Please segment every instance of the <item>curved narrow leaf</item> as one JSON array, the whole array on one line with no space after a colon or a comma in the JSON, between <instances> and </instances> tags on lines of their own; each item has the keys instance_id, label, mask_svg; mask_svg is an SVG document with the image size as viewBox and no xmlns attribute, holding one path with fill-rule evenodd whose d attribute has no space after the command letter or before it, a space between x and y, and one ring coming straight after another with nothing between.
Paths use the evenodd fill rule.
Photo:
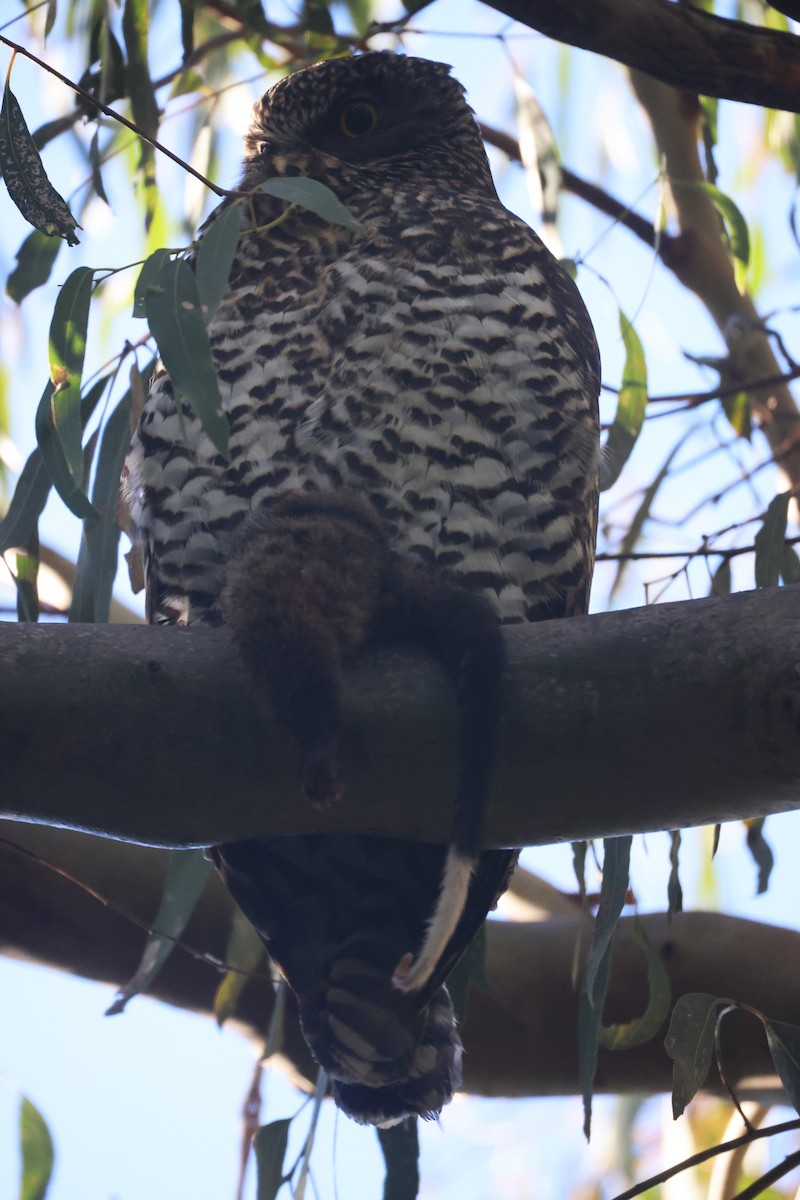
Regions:
<instances>
[{"instance_id":1,"label":"curved narrow leaf","mask_svg":"<svg viewBox=\"0 0 800 1200\"><path fill-rule=\"evenodd\" d=\"M41 450L35 449L29 457L21 473L7 511L0 525L0 554L13 547L26 545L31 534L35 530L50 491L52 483L43 461Z\"/></svg>"},{"instance_id":2,"label":"curved narrow leaf","mask_svg":"<svg viewBox=\"0 0 800 1200\"><path fill-rule=\"evenodd\" d=\"M195 272L204 321L208 324L218 309L229 278L240 234L242 203L236 202L223 208L209 226L198 246L195 264Z\"/></svg>"},{"instance_id":3,"label":"curved narrow leaf","mask_svg":"<svg viewBox=\"0 0 800 1200\"><path fill-rule=\"evenodd\" d=\"M681 830L675 830L669 832L670 840L670 872L667 889L668 903L668 916L683 911L683 896L679 873L679 857L681 842Z\"/></svg>"},{"instance_id":4,"label":"curved narrow leaf","mask_svg":"<svg viewBox=\"0 0 800 1200\"><path fill-rule=\"evenodd\" d=\"M90 304L93 285L93 272L91 268L81 267L72 272L63 285L57 298L50 327L49 342L50 375L54 388L50 401L49 419L52 431L58 440L74 487L82 491L86 473L82 443L81 401L80 393Z\"/></svg>"},{"instance_id":5,"label":"curved narrow leaf","mask_svg":"<svg viewBox=\"0 0 800 1200\"><path fill-rule=\"evenodd\" d=\"M648 1000L644 1013L629 1022L600 1028L598 1032L598 1043L609 1049L616 1050L626 1049L649 1042L656 1034L669 1013L671 1001L671 986L658 946L648 935L645 927L637 918L634 923L634 938L644 951L647 967Z\"/></svg>"},{"instance_id":6,"label":"curved narrow leaf","mask_svg":"<svg viewBox=\"0 0 800 1200\"><path fill-rule=\"evenodd\" d=\"M161 248L153 252L143 263L135 286L132 316L136 318L147 318L145 299L147 290L155 281L165 263L169 262L173 252L167 249Z\"/></svg>"},{"instance_id":7,"label":"curved narrow leaf","mask_svg":"<svg viewBox=\"0 0 800 1200\"><path fill-rule=\"evenodd\" d=\"M606 491L615 483L637 440L643 424L648 397L646 363L643 348L634 327L620 309L619 316L620 329L626 354L616 413L603 450L601 469L601 488Z\"/></svg>"},{"instance_id":8,"label":"curved narrow leaf","mask_svg":"<svg viewBox=\"0 0 800 1200\"><path fill-rule=\"evenodd\" d=\"M314 213L330 223L340 225L353 231L360 231L362 226L349 212L328 187L316 180L305 177L282 177L267 180L261 185L259 190L280 199L293 203Z\"/></svg>"},{"instance_id":9,"label":"curved narrow leaf","mask_svg":"<svg viewBox=\"0 0 800 1200\"><path fill-rule=\"evenodd\" d=\"M223 456L228 459L228 424L224 413L195 276L185 261L165 261L152 282L145 289L145 307L147 318L175 392L187 400L198 416L208 437Z\"/></svg>"},{"instance_id":10,"label":"curved narrow leaf","mask_svg":"<svg viewBox=\"0 0 800 1200\"><path fill-rule=\"evenodd\" d=\"M710 595L728 595L731 593L732 583L731 562L729 557L725 557L713 575L711 582Z\"/></svg>"},{"instance_id":11,"label":"curved narrow leaf","mask_svg":"<svg viewBox=\"0 0 800 1200\"><path fill-rule=\"evenodd\" d=\"M183 932L204 887L211 866L201 850L175 850L172 854L162 899L138 969L130 980L120 988L106 1015L117 1015L123 1011L128 1000L150 986L174 948L175 940Z\"/></svg>"},{"instance_id":12,"label":"curved narrow leaf","mask_svg":"<svg viewBox=\"0 0 800 1200\"><path fill-rule=\"evenodd\" d=\"M784 549L781 564L781 576L783 583L788 585L793 584L800 583L800 559L794 547L786 545Z\"/></svg>"},{"instance_id":13,"label":"curved narrow leaf","mask_svg":"<svg viewBox=\"0 0 800 1200\"><path fill-rule=\"evenodd\" d=\"M673 1060L673 1089L672 1098L673 1116L677 1119L707 1078L714 1052L716 1017L718 1007L727 1002L717 997L703 993L691 993L683 996L676 1002L664 1044L667 1053Z\"/></svg>"},{"instance_id":14,"label":"curved narrow leaf","mask_svg":"<svg viewBox=\"0 0 800 1200\"><path fill-rule=\"evenodd\" d=\"M213 1005L214 1015L219 1026L235 1015L240 995L259 965L266 956L266 950L257 932L238 907L233 914L230 932L225 951L225 961L229 968L226 972L215 993Z\"/></svg>"},{"instance_id":15,"label":"curved narrow leaf","mask_svg":"<svg viewBox=\"0 0 800 1200\"><path fill-rule=\"evenodd\" d=\"M274 1200L284 1180L283 1173L283 1163L286 1151L291 1117L274 1121L260 1128L253 1139L253 1146L257 1170L257 1200Z\"/></svg>"},{"instance_id":16,"label":"curved narrow leaf","mask_svg":"<svg viewBox=\"0 0 800 1200\"><path fill-rule=\"evenodd\" d=\"M602 1020L602 1005L592 1004L584 987L579 997L577 1033L578 1037L579 1076L584 1112L583 1132L588 1142L591 1132L593 1084L596 1070L598 1050L598 1038ZM611 956L609 947L597 966L594 984L596 994L605 998L608 987Z\"/></svg>"},{"instance_id":17,"label":"curved narrow leaf","mask_svg":"<svg viewBox=\"0 0 800 1200\"><path fill-rule=\"evenodd\" d=\"M16 255L16 266L9 275L6 284L6 293L14 303L19 304L30 293L47 282L62 244L60 239L46 235L35 228L22 243Z\"/></svg>"},{"instance_id":18,"label":"curved narrow leaf","mask_svg":"<svg viewBox=\"0 0 800 1200\"><path fill-rule=\"evenodd\" d=\"M745 820L747 846L758 869L757 894L761 895L767 891L774 863L774 855L763 834L763 830L766 819L762 817Z\"/></svg>"},{"instance_id":19,"label":"curved narrow leaf","mask_svg":"<svg viewBox=\"0 0 800 1200\"><path fill-rule=\"evenodd\" d=\"M0 110L0 170L11 198L26 220L45 235L63 237L69 245L78 245L75 229L80 227L63 199L50 183L18 102L6 80L2 106Z\"/></svg>"},{"instance_id":20,"label":"curved narrow leaf","mask_svg":"<svg viewBox=\"0 0 800 1200\"><path fill-rule=\"evenodd\" d=\"M38 573L40 564L38 531L29 541L26 551L17 553L16 558L14 580L17 598L17 615L19 623L39 621Z\"/></svg>"},{"instance_id":21,"label":"curved narrow leaf","mask_svg":"<svg viewBox=\"0 0 800 1200\"><path fill-rule=\"evenodd\" d=\"M600 900L587 962L584 988L592 1006L602 1008L603 997L595 985L600 963L607 953L627 896L629 881L629 871L632 836L604 838L604 861Z\"/></svg>"},{"instance_id":22,"label":"curved narrow leaf","mask_svg":"<svg viewBox=\"0 0 800 1200\"><path fill-rule=\"evenodd\" d=\"M379 1127L376 1131L386 1166L383 1194L383 1200L416 1200L419 1188L419 1153L418 1126L416 1118L410 1116L400 1123L385 1129Z\"/></svg>"},{"instance_id":23,"label":"curved narrow leaf","mask_svg":"<svg viewBox=\"0 0 800 1200\"><path fill-rule=\"evenodd\" d=\"M54 1163L54 1147L48 1127L41 1113L27 1098L22 1097L19 1113L19 1130L22 1167L22 1175L20 1191L20 1200L43 1200L47 1192Z\"/></svg>"},{"instance_id":24,"label":"curved narrow leaf","mask_svg":"<svg viewBox=\"0 0 800 1200\"><path fill-rule=\"evenodd\" d=\"M755 582L757 588L774 586L778 584L783 563L789 502L791 498L791 492L787 491L774 497L767 509L762 525L755 537Z\"/></svg>"},{"instance_id":25,"label":"curved narrow leaf","mask_svg":"<svg viewBox=\"0 0 800 1200\"><path fill-rule=\"evenodd\" d=\"M154 86L150 72L148 56L148 37L150 25L150 16L148 0L125 0L122 19L122 29L127 57L126 80L127 93L130 98L133 118L137 126L152 139L158 134L159 110ZM150 228L155 210L156 197L155 182L155 155L153 147L145 141L141 141L139 168L144 176L145 219L146 229Z\"/></svg>"},{"instance_id":26,"label":"curved narrow leaf","mask_svg":"<svg viewBox=\"0 0 800 1200\"><path fill-rule=\"evenodd\" d=\"M75 479L65 457L62 443L55 433L53 425L52 408L52 401L55 389L51 381L48 381L37 409L35 421L36 435L43 462L49 477L64 502L70 510L81 519L98 515L85 493L82 479L83 459L81 454L81 478L79 484Z\"/></svg>"},{"instance_id":27,"label":"curved narrow leaf","mask_svg":"<svg viewBox=\"0 0 800 1200\"><path fill-rule=\"evenodd\" d=\"M558 204L561 189L562 173L555 137L546 115L529 83L512 64L514 89L517 107L518 140L528 193L534 209L542 215L542 240L556 257L561 257L562 249L556 225Z\"/></svg>"},{"instance_id":28,"label":"curved narrow leaf","mask_svg":"<svg viewBox=\"0 0 800 1200\"><path fill-rule=\"evenodd\" d=\"M766 1021L765 1026L770 1053L777 1072L794 1108L800 1113L800 1027L780 1022Z\"/></svg>"}]
</instances>

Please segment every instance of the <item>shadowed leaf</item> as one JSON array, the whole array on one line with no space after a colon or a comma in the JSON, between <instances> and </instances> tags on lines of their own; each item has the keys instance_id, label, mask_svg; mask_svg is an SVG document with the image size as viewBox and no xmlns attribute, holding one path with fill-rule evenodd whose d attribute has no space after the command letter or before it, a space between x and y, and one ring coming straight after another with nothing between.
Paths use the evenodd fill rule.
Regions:
<instances>
[{"instance_id":1,"label":"shadowed leaf","mask_svg":"<svg viewBox=\"0 0 800 1200\"><path fill-rule=\"evenodd\" d=\"M714 1051L714 1042L717 1008L725 1002L712 995L704 993L690 993L681 997L675 1005L664 1044L668 1055L673 1059L673 1084L672 1101L673 1115L676 1119L680 1115L707 1078Z\"/></svg>"},{"instance_id":2,"label":"shadowed leaf","mask_svg":"<svg viewBox=\"0 0 800 1200\"><path fill-rule=\"evenodd\" d=\"M386 1171L383 1193L383 1200L416 1200L419 1188L419 1148L417 1119L413 1117L409 1117L397 1125L376 1131L386 1165Z\"/></svg>"},{"instance_id":3,"label":"shadowed leaf","mask_svg":"<svg viewBox=\"0 0 800 1200\"><path fill-rule=\"evenodd\" d=\"M763 523L755 537L755 582L757 588L774 586L778 584L783 563L789 502L791 498L791 492L787 491L774 497L766 512Z\"/></svg>"},{"instance_id":4,"label":"shadowed leaf","mask_svg":"<svg viewBox=\"0 0 800 1200\"><path fill-rule=\"evenodd\" d=\"M198 247L195 265L195 273L204 319L207 325L218 309L228 281L240 233L242 206L239 202L223 208L208 228Z\"/></svg>"},{"instance_id":5,"label":"shadowed leaf","mask_svg":"<svg viewBox=\"0 0 800 1200\"><path fill-rule=\"evenodd\" d=\"M259 187L262 192L295 204L312 212L332 224L337 224L353 231L359 231L362 227L328 187L314 179L302 177L268 179Z\"/></svg>"},{"instance_id":6,"label":"shadowed leaf","mask_svg":"<svg viewBox=\"0 0 800 1200\"><path fill-rule=\"evenodd\" d=\"M769 1047L773 1062L793 1107L800 1113L800 1027L780 1022L766 1021L765 1026Z\"/></svg>"},{"instance_id":7,"label":"shadowed leaf","mask_svg":"<svg viewBox=\"0 0 800 1200\"><path fill-rule=\"evenodd\" d=\"M771 874L774 864L774 855L763 834L765 819L764 817L745 820L747 846L758 869L757 894L761 895L767 891Z\"/></svg>"},{"instance_id":8,"label":"shadowed leaf","mask_svg":"<svg viewBox=\"0 0 800 1200\"><path fill-rule=\"evenodd\" d=\"M182 933L193 911L206 882L210 865L200 850L175 850L172 854L162 899L138 969L127 983L120 988L106 1015L116 1015L122 1012L130 999L150 986L174 948L175 941Z\"/></svg>"},{"instance_id":9,"label":"shadowed leaf","mask_svg":"<svg viewBox=\"0 0 800 1200\"><path fill-rule=\"evenodd\" d=\"M261 962L266 959L266 950L254 927L239 909L235 909L232 917L231 928L225 951L225 961L229 968L222 979L214 996L213 1009L217 1024L221 1026L235 1014L239 997Z\"/></svg>"},{"instance_id":10,"label":"shadowed leaf","mask_svg":"<svg viewBox=\"0 0 800 1200\"><path fill-rule=\"evenodd\" d=\"M145 291L145 306L147 318L176 395L185 398L197 414L208 437L223 456L228 459L228 424L222 409L220 392L194 274L184 260L165 261Z\"/></svg>"},{"instance_id":11,"label":"shadowed leaf","mask_svg":"<svg viewBox=\"0 0 800 1200\"><path fill-rule=\"evenodd\" d=\"M253 1146L257 1170L257 1200L274 1200L283 1182L283 1163L285 1155L291 1118L286 1118L274 1121L260 1128L253 1139Z\"/></svg>"},{"instance_id":12,"label":"shadowed leaf","mask_svg":"<svg viewBox=\"0 0 800 1200\"><path fill-rule=\"evenodd\" d=\"M643 1014L626 1023L600 1028L598 1032L599 1044L609 1049L620 1050L643 1044L654 1037L670 1012L671 990L669 978L663 964L659 948L648 935L645 927L637 918L634 922L634 938L644 951L647 967L648 1002Z\"/></svg>"},{"instance_id":13,"label":"shadowed leaf","mask_svg":"<svg viewBox=\"0 0 800 1200\"><path fill-rule=\"evenodd\" d=\"M6 281L6 292L10 299L18 304L30 293L47 282L62 244L59 238L48 236L37 229L32 231L21 245L16 255L16 265Z\"/></svg>"},{"instance_id":14,"label":"shadowed leaf","mask_svg":"<svg viewBox=\"0 0 800 1200\"><path fill-rule=\"evenodd\" d=\"M63 199L50 183L18 102L6 82L0 116L0 169L11 199L28 222L44 234L64 238L69 245L78 245L75 229L80 227Z\"/></svg>"}]
</instances>

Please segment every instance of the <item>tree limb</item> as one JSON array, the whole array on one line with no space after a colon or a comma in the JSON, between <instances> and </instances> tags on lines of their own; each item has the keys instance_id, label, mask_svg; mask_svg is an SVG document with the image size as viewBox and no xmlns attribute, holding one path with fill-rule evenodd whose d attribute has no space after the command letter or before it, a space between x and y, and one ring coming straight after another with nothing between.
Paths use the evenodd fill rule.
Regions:
<instances>
[{"instance_id":1,"label":"tree limb","mask_svg":"<svg viewBox=\"0 0 800 1200\"><path fill-rule=\"evenodd\" d=\"M536 923L488 922L487 973L496 997L473 989L464 1026L466 1090L483 1095L508 1096L575 1094L578 1089L576 1038L577 998L572 982L575 940L588 947L591 918L560 917ZM63 878L0 844L0 950L115 985L132 974L141 954L142 931ZM751 1004L774 1019L800 1025L796 970L800 949L799 933L712 913L686 913L671 918L652 914L642 919L663 960L675 998L689 991L705 991ZM152 921L158 906L169 856L163 852L61 830L8 824L0 825L0 833L69 872L141 920ZM779 1094L759 1022L735 1013L724 1022L723 1035L726 1068L732 1081L751 1080L744 1094L777 1099ZM669 1091L672 1070L659 1035L650 1044L623 1052L600 1051L597 1087L601 1092ZM624 919L616 938L610 992L604 1015L607 1021L626 1020L643 1011L646 1003L645 962L632 934L632 920ZM171 1004L210 1015L219 973L176 948L149 993ZM182 940L191 947L223 957L233 902L217 878L212 876ZM237 1020L251 1035L264 1036L271 1012L271 988L260 974L242 994ZM298 1081L316 1077L295 1020L287 1021L284 1054ZM714 1076L708 1086L721 1090Z\"/></svg>"},{"instance_id":2,"label":"tree limb","mask_svg":"<svg viewBox=\"0 0 800 1200\"><path fill-rule=\"evenodd\" d=\"M363 657L348 671L344 697L343 760L348 795L328 812L312 809L299 789L299 753L284 731L253 710L226 632L211 628L0 625L0 758L3 763L2 814L16 819L69 826L151 844L198 845L253 836L348 831L442 841L448 839L456 768L455 710L452 695L439 670L420 654L391 649ZM521 845L687 826L796 808L800 770L800 676L795 645L799 586L511 628L502 727L487 834L489 845Z\"/></svg>"},{"instance_id":3,"label":"tree limb","mask_svg":"<svg viewBox=\"0 0 800 1200\"><path fill-rule=\"evenodd\" d=\"M718 17L693 6L673 3L669 0L521 0L483 0L490 7L558 41L604 55L681 90L795 112L800 111L800 37Z\"/></svg>"}]
</instances>

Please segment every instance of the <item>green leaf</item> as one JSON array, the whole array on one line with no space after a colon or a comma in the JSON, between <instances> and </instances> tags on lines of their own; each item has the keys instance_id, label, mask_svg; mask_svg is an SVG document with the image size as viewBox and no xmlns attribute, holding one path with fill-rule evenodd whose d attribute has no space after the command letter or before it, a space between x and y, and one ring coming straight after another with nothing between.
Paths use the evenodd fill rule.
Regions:
<instances>
[{"instance_id":1,"label":"green leaf","mask_svg":"<svg viewBox=\"0 0 800 1200\"><path fill-rule=\"evenodd\" d=\"M182 933L193 911L206 882L211 865L200 850L173 850L161 902L139 966L129 981L120 988L106 1015L115 1015L123 1011L128 1001L151 985L174 948L175 941Z\"/></svg>"},{"instance_id":2,"label":"green leaf","mask_svg":"<svg viewBox=\"0 0 800 1200\"><path fill-rule=\"evenodd\" d=\"M175 392L177 405L179 396L185 397L199 418L205 432L224 458L229 459L227 420L224 413L216 374L194 274L183 260L165 262L150 285L145 289L145 306L147 318Z\"/></svg>"},{"instance_id":3,"label":"green leaf","mask_svg":"<svg viewBox=\"0 0 800 1200\"><path fill-rule=\"evenodd\" d=\"M163 266L170 261L172 251L161 248L153 252L144 262L141 268L134 291L134 301L132 313L133 318L146 318L147 314L146 310L145 299L148 287L153 285Z\"/></svg>"},{"instance_id":4,"label":"green leaf","mask_svg":"<svg viewBox=\"0 0 800 1200\"><path fill-rule=\"evenodd\" d=\"M266 957L266 951L257 931L238 908L233 913L230 932L225 952L225 961L229 968L226 972L216 991L213 1005L214 1015L219 1026L235 1015L239 998L254 972Z\"/></svg>"},{"instance_id":5,"label":"green leaf","mask_svg":"<svg viewBox=\"0 0 800 1200\"><path fill-rule=\"evenodd\" d=\"M57 14L57 0L48 0L47 5L44 35L45 41L51 32L55 22Z\"/></svg>"},{"instance_id":6,"label":"green leaf","mask_svg":"<svg viewBox=\"0 0 800 1200\"><path fill-rule=\"evenodd\" d=\"M645 927L637 918L634 922L634 938L644 951L647 964L648 1001L645 1011L642 1015L626 1023L600 1028L598 1035L599 1044L611 1050L627 1049L650 1041L656 1034L669 1013L671 1001L671 988L669 978L662 961L659 948L648 935Z\"/></svg>"},{"instance_id":7,"label":"green leaf","mask_svg":"<svg viewBox=\"0 0 800 1200\"><path fill-rule=\"evenodd\" d=\"M78 245L75 229L80 228L64 200L53 187L46 174L38 151L31 136L18 102L11 91L7 79L0 114L0 170L12 200L27 221L42 233L63 238L71 245Z\"/></svg>"},{"instance_id":8,"label":"green leaf","mask_svg":"<svg viewBox=\"0 0 800 1200\"><path fill-rule=\"evenodd\" d=\"M604 838L604 861L600 900L587 963L584 988L593 1006L602 1008L603 997L596 987L596 980L600 963L607 953L627 897L629 882L629 871L632 836Z\"/></svg>"},{"instance_id":9,"label":"green leaf","mask_svg":"<svg viewBox=\"0 0 800 1200\"><path fill-rule=\"evenodd\" d=\"M408 1117L399 1124L386 1128L380 1128L376 1130L386 1166L383 1194L383 1200L416 1200L419 1188L419 1155L418 1124L416 1118Z\"/></svg>"},{"instance_id":10,"label":"green leaf","mask_svg":"<svg viewBox=\"0 0 800 1200\"><path fill-rule=\"evenodd\" d=\"M578 885L581 906L585 905L586 899L586 880L585 876L586 868L586 859L590 843L586 840L571 842L573 871Z\"/></svg>"},{"instance_id":11,"label":"green leaf","mask_svg":"<svg viewBox=\"0 0 800 1200\"><path fill-rule=\"evenodd\" d=\"M104 622L108 620L113 584L117 571L120 531L116 518L120 476L131 438L132 398L130 388L121 399L106 422L101 440L92 495L93 506L99 515L96 519L88 518L85 524L76 568L72 602L69 615L70 622Z\"/></svg>"},{"instance_id":12,"label":"green leaf","mask_svg":"<svg viewBox=\"0 0 800 1200\"><path fill-rule=\"evenodd\" d=\"M37 526L39 517L46 503L52 484L42 458L41 450L35 449L29 457L21 473L7 512L0 524L0 554L13 547L27 545L30 536Z\"/></svg>"},{"instance_id":13,"label":"green leaf","mask_svg":"<svg viewBox=\"0 0 800 1200\"><path fill-rule=\"evenodd\" d=\"M14 303L19 304L31 292L47 282L62 244L61 240L47 235L38 230L33 230L23 242L16 254L16 266L9 275L6 284L6 293Z\"/></svg>"},{"instance_id":14,"label":"green leaf","mask_svg":"<svg viewBox=\"0 0 800 1200\"><path fill-rule=\"evenodd\" d=\"M604 861L600 900L587 961L584 984L579 998L578 1021L578 1044L579 1070L584 1110L584 1131L586 1138L590 1138L593 1081L596 1070L598 1041L609 980L611 956L611 941L627 896L632 836L604 838Z\"/></svg>"},{"instance_id":15,"label":"green leaf","mask_svg":"<svg viewBox=\"0 0 800 1200\"><path fill-rule=\"evenodd\" d=\"M619 320L626 355L616 413L604 447L601 480L603 490L609 489L618 479L624 465L630 455L642 428L647 404L647 373L644 352L639 338L625 314L620 309Z\"/></svg>"},{"instance_id":16,"label":"green leaf","mask_svg":"<svg viewBox=\"0 0 800 1200\"><path fill-rule=\"evenodd\" d=\"M240 234L242 203L237 202L221 209L205 233L198 247L195 265L195 273L204 319L207 325L216 313L228 282Z\"/></svg>"},{"instance_id":17,"label":"green leaf","mask_svg":"<svg viewBox=\"0 0 800 1200\"><path fill-rule=\"evenodd\" d=\"M767 509L763 523L755 537L755 582L757 588L776 586L779 581L781 569L783 563L789 502L791 498L791 492L787 491L774 497Z\"/></svg>"},{"instance_id":18,"label":"green leaf","mask_svg":"<svg viewBox=\"0 0 800 1200\"><path fill-rule=\"evenodd\" d=\"M103 183L101 171L101 158L99 144L99 129L95 131L91 141L89 151L89 160L92 176L92 185L96 195L108 206L109 202Z\"/></svg>"},{"instance_id":19,"label":"green leaf","mask_svg":"<svg viewBox=\"0 0 800 1200\"><path fill-rule=\"evenodd\" d=\"M800 583L800 559L794 547L785 545L781 565L781 577L784 584L788 585Z\"/></svg>"},{"instance_id":20,"label":"green leaf","mask_svg":"<svg viewBox=\"0 0 800 1200\"><path fill-rule=\"evenodd\" d=\"M800 1027L780 1022L764 1021L770 1051L774 1065L793 1107L800 1113Z\"/></svg>"},{"instance_id":21,"label":"green leaf","mask_svg":"<svg viewBox=\"0 0 800 1200\"><path fill-rule=\"evenodd\" d=\"M148 0L125 0L122 21L122 28L127 57L126 84L134 121L139 128L151 138L157 137L160 114L154 86L150 72L148 57L148 40L150 17ZM156 195L155 182L155 156L153 146L142 140L140 153L139 168L144 176L145 218L146 229L150 228L155 210Z\"/></svg>"},{"instance_id":22,"label":"green leaf","mask_svg":"<svg viewBox=\"0 0 800 1200\"><path fill-rule=\"evenodd\" d=\"M737 435L751 442L753 429L752 410L749 394L745 391L740 391L731 396L727 396L722 399L722 407L732 428Z\"/></svg>"},{"instance_id":23,"label":"green leaf","mask_svg":"<svg viewBox=\"0 0 800 1200\"><path fill-rule=\"evenodd\" d=\"M710 595L729 595L731 592L732 583L730 558L725 556L712 577L710 591Z\"/></svg>"},{"instance_id":24,"label":"green leaf","mask_svg":"<svg viewBox=\"0 0 800 1200\"><path fill-rule=\"evenodd\" d=\"M191 55L194 49L194 25L196 5L194 0L179 0L181 20L181 39L184 64Z\"/></svg>"},{"instance_id":25,"label":"green leaf","mask_svg":"<svg viewBox=\"0 0 800 1200\"><path fill-rule=\"evenodd\" d=\"M80 472L80 480L76 480L72 472L72 467L66 460L62 443L55 432L52 406L55 389L52 382L48 381L37 409L35 420L36 435L43 462L50 480L69 509L81 519L98 515L86 495L83 480L83 458L81 453Z\"/></svg>"},{"instance_id":26,"label":"green leaf","mask_svg":"<svg viewBox=\"0 0 800 1200\"><path fill-rule=\"evenodd\" d=\"M273 1200L284 1182L283 1167L291 1118L284 1118L272 1122L260 1128L253 1138L253 1149L256 1161L257 1177L257 1200Z\"/></svg>"},{"instance_id":27,"label":"green leaf","mask_svg":"<svg viewBox=\"0 0 800 1200\"><path fill-rule=\"evenodd\" d=\"M681 912L683 908L683 898L679 875L679 854L681 842L681 830L670 831L670 872L667 889L668 901L668 915Z\"/></svg>"},{"instance_id":28,"label":"green leaf","mask_svg":"<svg viewBox=\"0 0 800 1200\"><path fill-rule=\"evenodd\" d=\"M774 856L769 845L763 835L763 830L766 818L760 817L745 820L747 846L758 868L757 894L762 894L767 891L771 874L774 864Z\"/></svg>"},{"instance_id":29,"label":"green leaf","mask_svg":"<svg viewBox=\"0 0 800 1200\"><path fill-rule=\"evenodd\" d=\"M328 187L316 180L303 177L285 177L266 180L259 188L262 192L293 203L314 213L330 223L340 225L353 231L360 231L362 226L349 212Z\"/></svg>"},{"instance_id":30,"label":"green leaf","mask_svg":"<svg viewBox=\"0 0 800 1200\"><path fill-rule=\"evenodd\" d=\"M54 1147L48 1127L41 1113L27 1098L22 1097L19 1113L19 1130L22 1165L22 1175L20 1193L20 1200L43 1200L47 1192L54 1164Z\"/></svg>"},{"instance_id":31,"label":"green leaf","mask_svg":"<svg viewBox=\"0 0 800 1200\"><path fill-rule=\"evenodd\" d=\"M712 995L703 993L691 993L683 996L676 1002L664 1044L667 1053L673 1060L673 1087L672 1098L673 1116L677 1119L707 1078L714 1051L716 1016L718 1007L726 1002Z\"/></svg>"},{"instance_id":32,"label":"green leaf","mask_svg":"<svg viewBox=\"0 0 800 1200\"><path fill-rule=\"evenodd\" d=\"M18 622L38 622L39 612L38 583L38 573L40 565L38 533L29 540L26 552L19 551L16 558L14 582L16 587Z\"/></svg>"}]
</instances>

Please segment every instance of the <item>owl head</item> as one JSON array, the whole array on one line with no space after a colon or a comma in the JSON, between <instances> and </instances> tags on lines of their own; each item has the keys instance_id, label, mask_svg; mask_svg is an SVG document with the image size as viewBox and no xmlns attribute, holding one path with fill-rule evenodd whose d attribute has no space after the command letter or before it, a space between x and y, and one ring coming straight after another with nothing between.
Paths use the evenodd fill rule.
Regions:
<instances>
[{"instance_id":1,"label":"owl head","mask_svg":"<svg viewBox=\"0 0 800 1200\"><path fill-rule=\"evenodd\" d=\"M451 76L448 65L386 52L370 52L359 56L325 61L282 79L255 104L251 126L245 138L245 186L253 186L271 174L314 174L318 165L348 165L367 175L374 172L383 178L421 171L436 177L459 175L483 184L490 176L481 137L460 83Z\"/></svg>"}]
</instances>

